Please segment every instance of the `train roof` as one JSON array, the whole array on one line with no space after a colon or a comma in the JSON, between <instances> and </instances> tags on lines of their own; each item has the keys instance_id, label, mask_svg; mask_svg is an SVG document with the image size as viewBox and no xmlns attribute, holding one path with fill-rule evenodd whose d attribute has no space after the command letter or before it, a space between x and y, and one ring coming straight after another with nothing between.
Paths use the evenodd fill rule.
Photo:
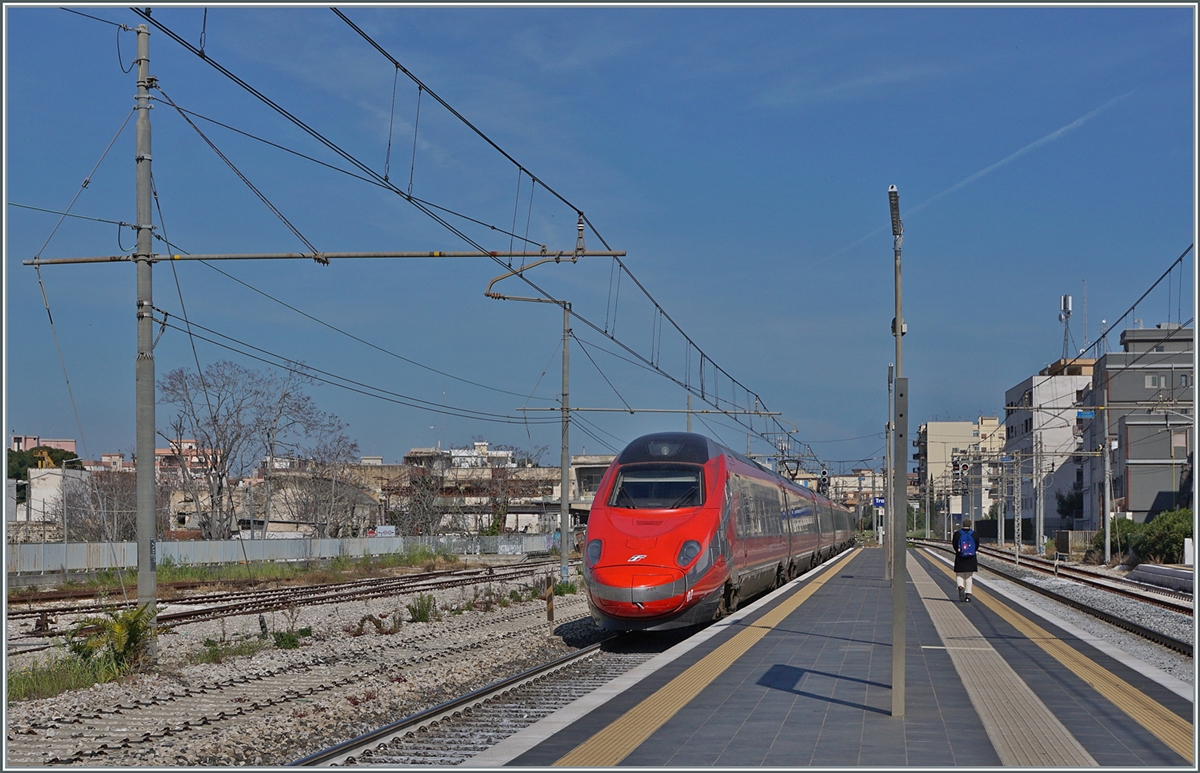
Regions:
<instances>
[{"instance_id":1,"label":"train roof","mask_svg":"<svg viewBox=\"0 0 1200 773\"><path fill-rule=\"evenodd\" d=\"M722 454L725 450L705 436L687 432L660 432L642 436L630 442L617 458L617 464L624 464L646 462L675 462L703 464L713 458Z\"/></svg>"},{"instance_id":2,"label":"train roof","mask_svg":"<svg viewBox=\"0 0 1200 773\"><path fill-rule=\"evenodd\" d=\"M703 435L684 432L660 432L642 436L629 443L616 459L617 464L653 462L672 462L702 464L719 455L727 455L761 471L767 475L805 492L815 498L835 504L817 492L790 480L762 464L720 444Z\"/></svg>"}]
</instances>

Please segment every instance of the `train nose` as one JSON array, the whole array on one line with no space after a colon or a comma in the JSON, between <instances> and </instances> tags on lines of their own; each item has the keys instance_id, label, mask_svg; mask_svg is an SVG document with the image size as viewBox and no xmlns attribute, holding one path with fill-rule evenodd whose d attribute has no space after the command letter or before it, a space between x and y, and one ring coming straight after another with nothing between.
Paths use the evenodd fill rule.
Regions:
<instances>
[{"instance_id":1,"label":"train nose","mask_svg":"<svg viewBox=\"0 0 1200 773\"><path fill-rule=\"evenodd\" d=\"M593 599L603 610L622 613L623 615L652 617L676 611L682 604L687 590L683 572L675 568L649 565L631 566L625 565L594 567L587 587Z\"/></svg>"}]
</instances>

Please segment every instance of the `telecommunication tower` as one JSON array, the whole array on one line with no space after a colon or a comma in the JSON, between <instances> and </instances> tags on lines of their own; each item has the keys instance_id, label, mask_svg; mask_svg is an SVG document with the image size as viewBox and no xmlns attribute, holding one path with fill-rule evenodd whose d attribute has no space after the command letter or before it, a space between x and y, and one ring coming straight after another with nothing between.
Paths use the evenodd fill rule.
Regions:
<instances>
[{"instance_id":1,"label":"telecommunication tower","mask_svg":"<svg viewBox=\"0 0 1200 773\"><path fill-rule=\"evenodd\" d=\"M1069 325L1069 321L1072 311L1072 297L1069 295L1062 295L1060 303L1060 313L1058 318L1064 325L1064 333L1062 359L1069 359L1069 342L1070 336Z\"/></svg>"}]
</instances>

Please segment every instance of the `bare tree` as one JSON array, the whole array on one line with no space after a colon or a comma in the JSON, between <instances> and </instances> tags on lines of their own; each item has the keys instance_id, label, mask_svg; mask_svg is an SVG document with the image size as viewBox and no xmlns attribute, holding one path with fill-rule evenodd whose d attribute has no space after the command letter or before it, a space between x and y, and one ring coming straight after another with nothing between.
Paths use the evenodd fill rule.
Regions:
<instances>
[{"instance_id":1,"label":"bare tree","mask_svg":"<svg viewBox=\"0 0 1200 773\"><path fill-rule=\"evenodd\" d=\"M137 508L136 475L130 472L101 471L89 474L85 479L69 478L65 480L62 492L55 505L54 515L61 524L65 518L68 534L73 541L97 542L137 540L136 512ZM164 483L158 483L156 493L156 532L160 535L170 527L169 489Z\"/></svg>"},{"instance_id":2,"label":"bare tree","mask_svg":"<svg viewBox=\"0 0 1200 773\"><path fill-rule=\"evenodd\" d=\"M294 369L282 376L266 378L267 390L260 404L254 427L254 435L266 464L264 472L266 495L262 530L264 538L271 518L272 476L277 458L282 455L298 462L313 461L320 455L327 457L320 466L323 471L331 469L330 465L344 464L353 459L344 452L357 452L357 446L344 435L345 426L334 416L319 410L312 399L301 389L313 381ZM319 519L313 518L312 523L319 523Z\"/></svg>"},{"instance_id":3,"label":"bare tree","mask_svg":"<svg viewBox=\"0 0 1200 773\"><path fill-rule=\"evenodd\" d=\"M399 507L394 511L397 519L397 533L405 536L428 535L436 533L440 524L444 507L442 492L445 480L444 472L436 469L412 468L399 496Z\"/></svg>"},{"instance_id":4,"label":"bare tree","mask_svg":"<svg viewBox=\"0 0 1200 773\"><path fill-rule=\"evenodd\" d=\"M282 510L294 521L312 524L320 537L344 537L353 533L361 502L367 495L349 477L348 470L358 453L358 445L344 434L340 423L334 422L326 427L323 434L309 451L303 471L275 478L280 483L278 495Z\"/></svg>"},{"instance_id":5,"label":"bare tree","mask_svg":"<svg viewBox=\"0 0 1200 773\"><path fill-rule=\"evenodd\" d=\"M313 382L297 368L281 374L255 372L227 360L209 364L200 375L182 368L167 373L157 384L162 402L175 407L177 413L171 423L172 437L164 435L181 461L179 467L184 485L194 487L196 478L206 483L208 497L193 496L198 503L206 498L209 509L199 520L205 538L222 539L231 537L236 519L231 482L250 473L261 458L266 460L266 502L264 508L264 535L270 518L271 476L277 459L282 456L300 461L312 455L314 448L339 436L344 450L357 447L343 435L344 425L334 416L319 410L302 388ZM197 441L195 450L182 447L185 437Z\"/></svg>"}]
</instances>

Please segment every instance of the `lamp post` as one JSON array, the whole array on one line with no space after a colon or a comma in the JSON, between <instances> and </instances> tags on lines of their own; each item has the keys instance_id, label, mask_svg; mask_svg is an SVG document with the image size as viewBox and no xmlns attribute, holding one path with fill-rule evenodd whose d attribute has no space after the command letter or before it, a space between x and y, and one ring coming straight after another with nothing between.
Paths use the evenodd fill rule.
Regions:
<instances>
[{"instance_id":1,"label":"lamp post","mask_svg":"<svg viewBox=\"0 0 1200 773\"><path fill-rule=\"evenodd\" d=\"M894 444L892 482L893 521L892 526L892 591L893 613L892 636L892 717L903 717L905 704L905 592L907 581L906 565L907 499L906 457L908 442L908 398L907 379L902 376L902 337L905 332L901 300L901 248L903 240L903 227L899 212L899 193L893 184L888 191L894 246L895 313L892 330L895 341L895 374L893 404L894 423L892 438Z\"/></svg>"}]
</instances>

